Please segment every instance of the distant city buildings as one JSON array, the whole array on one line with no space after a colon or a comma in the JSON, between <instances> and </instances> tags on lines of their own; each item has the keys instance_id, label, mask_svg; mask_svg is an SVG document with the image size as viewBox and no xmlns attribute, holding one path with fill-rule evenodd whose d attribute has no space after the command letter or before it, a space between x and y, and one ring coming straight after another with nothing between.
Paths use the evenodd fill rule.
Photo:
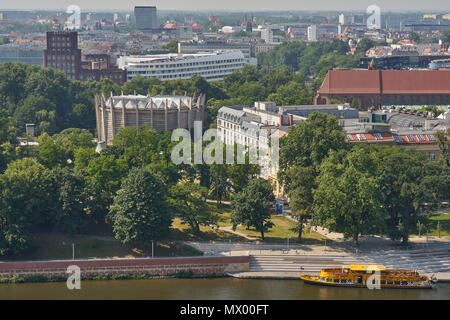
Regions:
<instances>
[{"instance_id":1,"label":"distant city buildings","mask_svg":"<svg viewBox=\"0 0 450 320\"><path fill-rule=\"evenodd\" d=\"M109 55L103 54L90 54L82 55L81 51L78 47L78 33L74 31L49 31L47 34L47 47L44 51L43 60L43 67L51 67L63 71L70 79L83 81L90 80L100 80L104 78L110 79L121 86L126 80L126 70L116 68L111 66Z\"/></svg>"},{"instance_id":2,"label":"distant city buildings","mask_svg":"<svg viewBox=\"0 0 450 320\"><path fill-rule=\"evenodd\" d=\"M230 74L236 70L242 69L246 63L242 52L237 51L231 52L222 52L189 54L177 54L173 53L169 54L147 55L135 56L121 56L117 61L119 68L127 70L127 79L130 80L136 76L149 77L154 77L163 80L189 79L194 75L198 75L204 77L207 81L222 80L225 76Z\"/></svg>"},{"instance_id":3,"label":"distant city buildings","mask_svg":"<svg viewBox=\"0 0 450 320\"><path fill-rule=\"evenodd\" d=\"M217 133L220 140L227 145L239 144L248 147L258 148L263 148L268 156L260 158L261 162L261 176L272 181L273 184L279 188L277 177L278 166L270 162L270 157L271 151L269 147L269 140L272 135L279 137L286 134L289 127L306 120L311 113L318 112L336 116L339 120L340 126L352 126L358 123L358 110L349 107L349 105L324 105L278 106L273 102L258 102L254 103L253 107L236 106L230 107L225 106L219 109L217 116Z\"/></svg>"},{"instance_id":4,"label":"distant city buildings","mask_svg":"<svg viewBox=\"0 0 450 320\"><path fill-rule=\"evenodd\" d=\"M266 28L261 30L261 40L262 38L265 42L266 43L272 43L274 39L273 36L273 32L270 28Z\"/></svg>"},{"instance_id":5,"label":"distant city buildings","mask_svg":"<svg viewBox=\"0 0 450 320\"><path fill-rule=\"evenodd\" d=\"M23 44L17 43L11 43L7 44L0 45L0 64L9 62L22 63L30 65L34 65L43 66L43 53L44 45L40 43L35 45L28 43Z\"/></svg>"}]
</instances>

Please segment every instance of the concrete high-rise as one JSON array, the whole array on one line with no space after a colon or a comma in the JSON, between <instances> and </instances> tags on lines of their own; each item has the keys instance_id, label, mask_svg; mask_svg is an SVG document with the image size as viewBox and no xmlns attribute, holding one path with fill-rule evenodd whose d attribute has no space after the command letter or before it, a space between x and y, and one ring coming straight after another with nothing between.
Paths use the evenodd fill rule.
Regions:
<instances>
[{"instance_id":1,"label":"concrete high-rise","mask_svg":"<svg viewBox=\"0 0 450 320\"><path fill-rule=\"evenodd\" d=\"M317 41L317 27L316 25L312 25L308 27L307 32L307 37L309 42Z\"/></svg>"},{"instance_id":2,"label":"concrete high-rise","mask_svg":"<svg viewBox=\"0 0 450 320\"><path fill-rule=\"evenodd\" d=\"M136 24L136 30L145 32L146 31L153 31L153 30L158 28L157 21L157 10L155 6L137 6L134 8L134 12Z\"/></svg>"}]
</instances>

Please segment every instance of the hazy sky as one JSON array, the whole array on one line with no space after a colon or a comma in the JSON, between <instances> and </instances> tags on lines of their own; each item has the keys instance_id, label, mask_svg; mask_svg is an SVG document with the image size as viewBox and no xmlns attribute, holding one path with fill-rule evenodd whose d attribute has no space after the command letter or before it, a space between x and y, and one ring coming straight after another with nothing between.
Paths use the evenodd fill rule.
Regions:
<instances>
[{"instance_id":1,"label":"hazy sky","mask_svg":"<svg viewBox=\"0 0 450 320\"><path fill-rule=\"evenodd\" d=\"M362 11L370 5L375 4L379 6L383 11L402 11L423 10L432 12L433 10L450 11L450 0L313 0L213 0L107 0L18 0L14 1L0 0L0 9L62 9L72 4L80 6L82 11L89 10L105 10L103 11L127 10L131 11L135 5L156 5L158 9L175 10L231 10L235 11L290 10L329 10Z\"/></svg>"}]
</instances>

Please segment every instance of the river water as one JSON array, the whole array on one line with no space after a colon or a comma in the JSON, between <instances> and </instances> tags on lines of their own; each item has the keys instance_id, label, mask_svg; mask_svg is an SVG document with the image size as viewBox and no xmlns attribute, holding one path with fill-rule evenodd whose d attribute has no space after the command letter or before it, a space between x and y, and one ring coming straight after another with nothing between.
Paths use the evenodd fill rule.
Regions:
<instances>
[{"instance_id":1,"label":"river water","mask_svg":"<svg viewBox=\"0 0 450 320\"><path fill-rule=\"evenodd\" d=\"M267 280L224 278L214 279L164 279L130 280L82 281L80 290L68 290L65 282L49 283L0 284L0 299L115 299L122 299L171 300L175 299L186 300L252 300L276 300L281 299L285 300L320 299L399 299L443 299L450 300L450 283L438 283L434 289L391 289L371 290L363 288L342 288L324 287L309 285L300 280Z\"/></svg>"}]
</instances>

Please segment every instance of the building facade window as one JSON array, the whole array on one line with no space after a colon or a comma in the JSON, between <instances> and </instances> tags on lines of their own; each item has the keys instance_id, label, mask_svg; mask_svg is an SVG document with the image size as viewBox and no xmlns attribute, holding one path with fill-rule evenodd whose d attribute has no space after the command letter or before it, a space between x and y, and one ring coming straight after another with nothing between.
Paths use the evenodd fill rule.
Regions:
<instances>
[{"instance_id":1,"label":"building facade window","mask_svg":"<svg viewBox=\"0 0 450 320\"><path fill-rule=\"evenodd\" d=\"M429 152L429 157L430 161L436 161L436 152Z\"/></svg>"}]
</instances>

